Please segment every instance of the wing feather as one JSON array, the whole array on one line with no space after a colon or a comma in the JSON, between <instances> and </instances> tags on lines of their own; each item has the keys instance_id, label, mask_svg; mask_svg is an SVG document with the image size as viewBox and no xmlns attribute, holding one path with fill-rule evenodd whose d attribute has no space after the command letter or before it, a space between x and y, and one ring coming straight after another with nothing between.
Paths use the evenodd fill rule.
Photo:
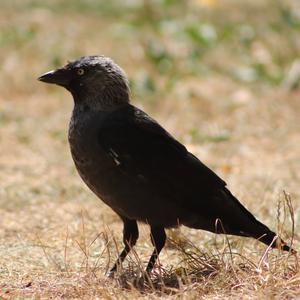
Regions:
<instances>
[{"instance_id":1,"label":"wing feather","mask_svg":"<svg viewBox=\"0 0 300 300\"><path fill-rule=\"evenodd\" d=\"M110 154L113 148L114 157L119 161L118 168L127 176L136 178L140 178L143 182L147 181L149 188L154 189L171 201L176 201L180 204L194 208L206 207L207 199L210 199L217 190L227 184L192 154L188 152L184 146L174 138L155 121L142 111L130 105L126 109L117 111L111 114L99 131L98 138L99 143L102 148Z\"/></svg>"}]
</instances>

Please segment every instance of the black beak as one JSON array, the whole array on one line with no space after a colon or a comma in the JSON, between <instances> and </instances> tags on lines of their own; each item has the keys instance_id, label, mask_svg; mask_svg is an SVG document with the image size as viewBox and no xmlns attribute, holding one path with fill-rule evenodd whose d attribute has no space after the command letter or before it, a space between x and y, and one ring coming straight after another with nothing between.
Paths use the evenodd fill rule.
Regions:
<instances>
[{"instance_id":1,"label":"black beak","mask_svg":"<svg viewBox=\"0 0 300 300\"><path fill-rule=\"evenodd\" d=\"M60 69L53 70L45 73L38 78L38 80L44 82L52 84L56 84L61 86L66 87L69 85L71 78L71 71L65 68L58 68Z\"/></svg>"}]
</instances>

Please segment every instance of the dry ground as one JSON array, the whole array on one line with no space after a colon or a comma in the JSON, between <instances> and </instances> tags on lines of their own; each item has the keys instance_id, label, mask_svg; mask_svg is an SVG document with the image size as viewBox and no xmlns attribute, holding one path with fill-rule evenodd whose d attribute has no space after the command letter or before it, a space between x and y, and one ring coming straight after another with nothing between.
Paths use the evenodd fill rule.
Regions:
<instances>
[{"instance_id":1,"label":"dry ground","mask_svg":"<svg viewBox=\"0 0 300 300\"><path fill-rule=\"evenodd\" d=\"M72 107L71 95L61 89L44 85L36 81L38 75L70 59L87 54L103 53L112 57L127 71L131 80L133 103L145 109L227 181L231 189L246 207L271 228L278 231L290 244L293 238L294 247L300 250L300 208L299 204L300 154L299 53L300 48L299 37L300 11L296 1L203 1L118 1L64 1L2 0L0 4L0 53L1 57L0 80L0 299L157 299L296 299L300 297L300 281L299 258L276 250L268 251L265 246L251 239L219 236L185 228L168 232L170 239L160 257L161 267L156 269L150 282L142 279L141 273L152 251L147 226L141 226L141 237L135 250L115 280L108 280L104 275L121 246L121 223L114 213L93 195L84 185L76 173L68 150L66 130Z\"/></svg>"}]
</instances>

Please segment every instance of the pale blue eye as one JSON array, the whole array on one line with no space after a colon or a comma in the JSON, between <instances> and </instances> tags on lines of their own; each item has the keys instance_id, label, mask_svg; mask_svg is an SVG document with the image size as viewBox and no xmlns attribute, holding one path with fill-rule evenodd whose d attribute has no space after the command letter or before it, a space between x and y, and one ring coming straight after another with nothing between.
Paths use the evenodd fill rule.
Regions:
<instances>
[{"instance_id":1,"label":"pale blue eye","mask_svg":"<svg viewBox=\"0 0 300 300\"><path fill-rule=\"evenodd\" d=\"M81 76L82 75L84 74L84 69L80 68L77 70L77 74Z\"/></svg>"}]
</instances>

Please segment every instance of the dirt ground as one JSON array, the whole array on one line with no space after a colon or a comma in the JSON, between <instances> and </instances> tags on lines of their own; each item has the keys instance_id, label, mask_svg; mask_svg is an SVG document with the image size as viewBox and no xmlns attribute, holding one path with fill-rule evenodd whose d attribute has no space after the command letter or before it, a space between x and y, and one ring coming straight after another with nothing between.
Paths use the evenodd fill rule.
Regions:
<instances>
[{"instance_id":1,"label":"dirt ground","mask_svg":"<svg viewBox=\"0 0 300 300\"><path fill-rule=\"evenodd\" d=\"M231 190L256 217L278 233L296 249L300 250L300 187L300 90L298 85L300 77L299 53L300 7L293 1L245 1L243 5L237 1L188 1L184 4L179 1L61 1L3 0L0 5L0 91L0 299L273 299L298 299L300 295L300 279L299 260L297 256L272 250L252 239L212 234L187 228L168 230L169 241L160 256L160 266L155 269L150 280L143 278L143 271L152 251L147 225L140 225L141 236L136 247L114 279L108 279L105 274L122 246L122 225L117 216L87 189L77 174L69 152L67 140L67 128L73 105L71 96L59 87L45 85L35 80L39 75L70 60L89 54L104 54L111 57L127 71L131 83L132 103L148 112L227 182Z\"/></svg>"}]
</instances>

